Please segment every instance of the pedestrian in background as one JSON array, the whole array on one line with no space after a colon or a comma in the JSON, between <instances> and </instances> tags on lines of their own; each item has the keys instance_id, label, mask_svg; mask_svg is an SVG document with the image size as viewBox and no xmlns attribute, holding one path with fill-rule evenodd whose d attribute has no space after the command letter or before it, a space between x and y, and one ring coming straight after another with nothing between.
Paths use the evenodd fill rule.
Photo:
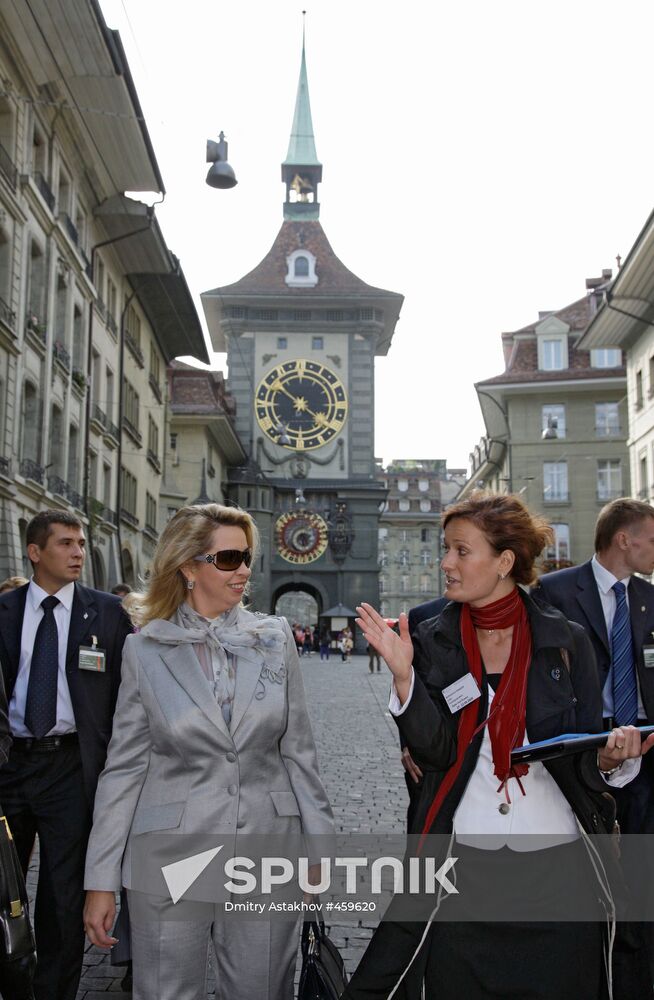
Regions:
<instances>
[{"instance_id":1,"label":"pedestrian in background","mask_svg":"<svg viewBox=\"0 0 654 1000\"><path fill-rule=\"evenodd\" d=\"M0 799L14 839L23 872L27 870L37 833L40 841L39 873L34 914L37 960L34 988L36 1000L75 1000L84 954L83 905L83 869L97 779L104 766L120 679L122 647L131 627L118 598L80 585L87 543L81 521L73 514L59 510L47 510L35 515L26 528L27 554L34 570L30 583L0 596L0 659L9 706L9 719L13 741L8 761L0 769Z\"/></svg>"},{"instance_id":2,"label":"pedestrian in background","mask_svg":"<svg viewBox=\"0 0 654 1000\"><path fill-rule=\"evenodd\" d=\"M323 626L320 636L319 645L320 659L329 661L331 641L331 636L330 632L326 626Z\"/></svg>"},{"instance_id":3,"label":"pedestrian in background","mask_svg":"<svg viewBox=\"0 0 654 1000\"><path fill-rule=\"evenodd\" d=\"M377 672L380 672L380 658L379 654L374 646L369 643L366 646L369 658L369 672L372 674L374 671L374 664L376 663Z\"/></svg>"},{"instance_id":4,"label":"pedestrian in background","mask_svg":"<svg viewBox=\"0 0 654 1000\"><path fill-rule=\"evenodd\" d=\"M140 832L175 831L185 836L222 830L232 835L237 854L239 839L257 835L290 837L302 834L331 835L334 821L320 778L293 634L285 619L248 612L242 605L257 546L257 530L250 515L239 509L211 503L184 507L173 516L161 534L140 611L141 631L126 643L122 682L106 768L99 783L86 867L86 929L92 944L110 948L115 894L123 883L127 888L130 911L135 1000L195 1000L206 995L207 947L214 942L217 1000L292 999L298 942L297 923L292 920L238 922L210 903L192 903L188 914L179 913L185 903L135 889L132 862L133 841Z\"/></svg>"}]
</instances>

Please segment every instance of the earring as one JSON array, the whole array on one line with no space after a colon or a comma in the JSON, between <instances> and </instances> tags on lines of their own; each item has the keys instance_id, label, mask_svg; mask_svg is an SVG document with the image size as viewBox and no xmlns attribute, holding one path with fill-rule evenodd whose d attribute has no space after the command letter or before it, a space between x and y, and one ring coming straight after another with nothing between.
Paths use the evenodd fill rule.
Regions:
<instances>
[{"instance_id":1,"label":"earring","mask_svg":"<svg viewBox=\"0 0 654 1000\"><path fill-rule=\"evenodd\" d=\"M505 579L505 575L501 573L498 573L499 580L502 581Z\"/></svg>"},{"instance_id":2,"label":"earring","mask_svg":"<svg viewBox=\"0 0 654 1000\"><path fill-rule=\"evenodd\" d=\"M187 580L186 585L187 589L190 591L194 589L195 581L191 579L192 580Z\"/></svg>"}]
</instances>

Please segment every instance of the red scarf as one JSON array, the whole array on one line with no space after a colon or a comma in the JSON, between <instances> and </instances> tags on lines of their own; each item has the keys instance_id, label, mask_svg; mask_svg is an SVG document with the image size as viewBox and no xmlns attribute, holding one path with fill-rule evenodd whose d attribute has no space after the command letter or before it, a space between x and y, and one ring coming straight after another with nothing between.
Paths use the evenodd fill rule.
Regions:
<instances>
[{"instance_id":1,"label":"red scarf","mask_svg":"<svg viewBox=\"0 0 654 1000\"><path fill-rule=\"evenodd\" d=\"M466 752L475 735L488 724L495 775L501 780L498 791L504 788L508 798L506 783L510 777L519 778L528 772L528 764L511 765L510 750L523 744L525 734L527 681L532 649L530 628L524 604L516 587L509 595L482 608L474 608L467 604L462 604L460 624L462 641L472 675L480 688L482 679L482 664L476 628L491 630L514 627L510 655L492 704L492 709L487 719L476 727L478 705L476 700L467 705L460 714L457 737L457 758L446 774L428 811L418 849L431 829L445 798L458 778Z\"/></svg>"}]
</instances>

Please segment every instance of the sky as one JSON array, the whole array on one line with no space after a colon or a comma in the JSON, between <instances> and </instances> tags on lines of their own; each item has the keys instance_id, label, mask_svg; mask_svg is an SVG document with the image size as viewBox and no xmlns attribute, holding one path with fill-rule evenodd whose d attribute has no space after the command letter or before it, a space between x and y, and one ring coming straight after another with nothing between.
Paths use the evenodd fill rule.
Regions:
<instances>
[{"instance_id":1,"label":"sky","mask_svg":"<svg viewBox=\"0 0 654 1000\"><path fill-rule=\"evenodd\" d=\"M625 257L652 208L651 39L654 34L654 6L647 0L448 0L417 0L406 6L381 0L306 0L306 50L316 147L324 169L319 194L322 226L341 261L366 282L404 294L405 301L389 354L376 365L376 454L386 462L399 458L445 458L454 469L467 466L469 453L485 431L473 384L503 371L500 334L531 323L542 310L556 310L585 295L585 281ZM281 225L284 191L279 174L291 127L301 55L303 4L280 0L100 0L108 25L121 33L167 191L156 212L169 246L179 257L206 331L199 293L241 278L266 255ZM205 142L224 129L239 186L226 192L206 187ZM217 354L213 366L225 370L225 356Z\"/></svg>"}]
</instances>

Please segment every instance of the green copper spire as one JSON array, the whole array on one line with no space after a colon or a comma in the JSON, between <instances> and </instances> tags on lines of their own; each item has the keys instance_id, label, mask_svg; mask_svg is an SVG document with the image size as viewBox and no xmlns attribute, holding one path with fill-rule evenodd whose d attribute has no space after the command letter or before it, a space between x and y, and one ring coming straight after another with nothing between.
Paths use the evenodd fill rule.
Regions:
<instances>
[{"instance_id":1,"label":"green copper spire","mask_svg":"<svg viewBox=\"0 0 654 1000\"><path fill-rule=\"evenodd\" d=\"M306 64L304 30L303 38L301 64L292 129L287 154L283 165L319 166L320 162L317 157L313 129Z\"/></svg>"},{"instance_id":2,"label":"green copper spire","mask_svg":"<svg viewBox=\"0 0 654 1000\"><path fill-rule=\"evenodd\" d=\"M318 186L322 179L322 166L317 157L314 137L309 95L305 53L305 38L303 29L302 52L300 72L292 130L287 155L281 167L282 178L286 188L286 200L284 206L284 218L290 220L315 220L319 219Z\"/></svg>"}]
</instances>

